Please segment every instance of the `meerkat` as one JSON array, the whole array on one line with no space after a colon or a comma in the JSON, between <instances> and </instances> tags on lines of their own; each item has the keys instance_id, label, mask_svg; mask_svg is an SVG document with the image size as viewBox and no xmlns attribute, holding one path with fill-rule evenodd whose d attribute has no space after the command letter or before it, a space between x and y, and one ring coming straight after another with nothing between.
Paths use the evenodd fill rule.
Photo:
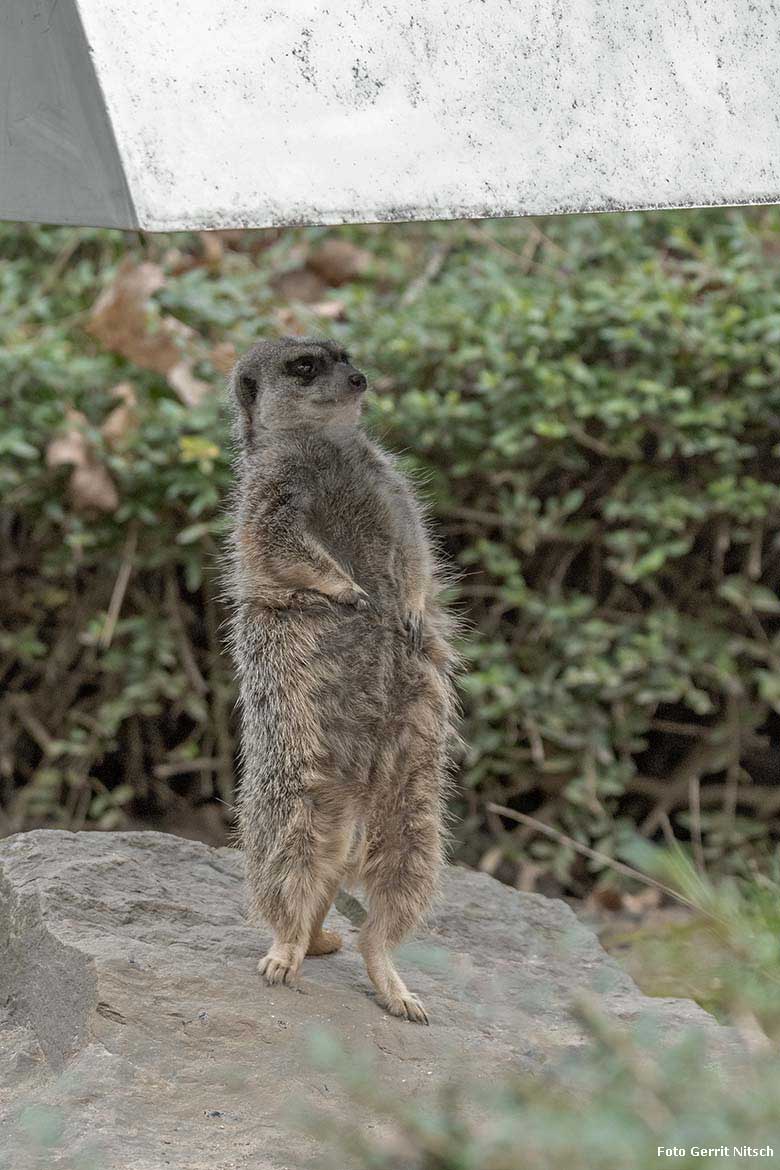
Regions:
<instances>
[{"instance_id":1,"label":"meerkat","mask_svg":"<svg viewBox=\"0 0 780 1170\"><path fill-rule=\"evenodd\" d=\"M444 852L446 797L454 719L452 619L439 600L444 578L427 533L423 510L392 457L367 437L359 424L366 379L336 343L301 336L260 342L239 360L230 378L237 444L231 572L231 645L239 682L241 721L241 777L237 801L239 841L244 852L251 918L271 925L274 940L258 967L267 984L294 983L305 956L321 956L339 949L341 938L322 926L339 887L361 884L369 904L357 943L380 1004L394 1015L427 1024L428 1016L418 997L407 989L390 954L417 924L434 897Z\"/></svg>"}]
</instances>

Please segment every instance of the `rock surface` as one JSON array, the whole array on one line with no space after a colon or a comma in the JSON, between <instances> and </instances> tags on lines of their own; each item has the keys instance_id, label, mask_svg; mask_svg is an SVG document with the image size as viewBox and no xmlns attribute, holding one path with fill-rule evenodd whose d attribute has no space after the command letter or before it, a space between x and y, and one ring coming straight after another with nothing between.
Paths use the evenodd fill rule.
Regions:
<instances>
[{"instance_id":1,"label":"rock surface","mask_svg":"<svg viewBox=\"0 0 780 1170\"><path fill-rule=\"evenodd\" d=\"M334 909L327 924L343 933L345 948L335 956L305 961L300 991L263 985L255 970L269 937L246 922L240 853L158 833L78 833L35 831L0 841L0 1168L14 1170L43 1166L75 1170L299 1170L316 1162L317 1141L289 1115L291 1105L352 1119L355 1109L342 1085L312 1059L312 1037L323 1026L338 1035L346 1047L373 1051L378 1075L393 1094L420 1098L455 1071L491 1080L503 1066L547 1074L561 1057L586 1041L570 1006L573 994L584 990L596 995L609 1017L632 1022L646 1015L671 1037L692 1023L708 1032L711 1059L720 1060L735 1049L734 1036L690 1001L645 998L564 903L514 891L484 875L452 867L445 878L443 899L418 939L400 948L399 966L430 1012L430 1029L390 1018L376 1005L355 945L355 925ZM359 904L341 900L355 921Z\"/></svg>"}]
</instances>

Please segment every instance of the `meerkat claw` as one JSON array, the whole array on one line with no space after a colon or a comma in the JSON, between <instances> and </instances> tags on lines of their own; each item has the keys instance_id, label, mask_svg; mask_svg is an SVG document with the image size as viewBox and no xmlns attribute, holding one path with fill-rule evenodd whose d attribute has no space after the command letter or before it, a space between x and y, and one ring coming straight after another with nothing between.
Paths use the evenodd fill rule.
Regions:
<instances>
[{"instance_id":1,"label":"meerkat claw","mask_svg":"<svg viewBox=\"0 0 780 1170\"><path fill-rule=\"evenodd\" d=\"M411 993L405 995L391 998L380 998L379 1002L391 1015L413 1022L429 1026L429 1020L426 1010L417 996Z\"/></svg>"},{"instance_id":2,"label":"meerkat claw","mask_svg":"<svg viewBox=\"0 0 780 1170\"><path fill-rule=\"evenodd\" d=\"M429 1026L429 1019L426 1011L420 1000L415 996L410 995L408 999L404 1003L406 1018L412 1022L420 1023Z\"/></svg>"},{"instance_id":3,"label":"meerkat claw","mask_svg":"<svg viewBox=\"0 0 780 1170\"><path fill-rule=\"evenodd\" d=\"M258 962L258 972L269 986L284 984L294 988L296 981L292 966L270 953Z\"/></svg>"},{"instance_id":4,"label":"meerkat claw","mask_svg":"<svg viewBox=\"0 0 780 1170\"><path fill-rule=\"evenodd\" d=\"M355 588L346 590L334 598L339 604L347 606L354 609L359 612L364 612L371 607L371 602L368 596L363 590L356 586Z\"/></svg>"}]
</instances>

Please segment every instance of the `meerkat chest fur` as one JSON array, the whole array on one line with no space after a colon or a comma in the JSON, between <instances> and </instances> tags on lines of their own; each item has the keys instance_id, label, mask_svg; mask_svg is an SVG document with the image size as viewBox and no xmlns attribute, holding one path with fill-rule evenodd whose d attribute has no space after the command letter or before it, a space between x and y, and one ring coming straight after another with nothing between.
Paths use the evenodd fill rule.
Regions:
<instances>
[{"instance_id":1,"label":"meerkat chest fur","mask_svg":"<svg viewBox=\"0 0 780 1170\"><path fill-rule=\"evenodd\" d=\"M373 605L386 611L401 612L412 596L428 590L429 580L420 580L427 541L420 508L407 483L390 458L361 431L351 431L343 435L307 434L290 436L274 446L271 475L277 484L269 484L267 475L261 475L255 491L282 490L292 491L300 502L309 529L328 552L344 567L371 599Z\"/></svg>"}]
</instances>

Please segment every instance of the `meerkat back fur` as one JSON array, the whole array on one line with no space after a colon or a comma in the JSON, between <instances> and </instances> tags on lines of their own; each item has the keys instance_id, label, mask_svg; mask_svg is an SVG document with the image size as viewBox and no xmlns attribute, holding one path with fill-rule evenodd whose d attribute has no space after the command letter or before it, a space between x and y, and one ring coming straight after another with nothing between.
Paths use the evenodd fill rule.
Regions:
<instances>
[{"instance_id":1,"label":"meerkat back fur","mask_svg":"<svg viewBox=\"0 0 780 1170\"><path fill-rule=\"evenodd\" d=\"M274 941L258 968L268 983L294 982L305 956L332 953L342 941L322 924L341 884L361 883L369 902L358 944L379 1001L390 1013L427 1024L426 1010L397 973L390 952L419 921L434 896L444 848L444 811L454 707L449 617L438 601L442 580L421 508L396 464L359 426L365 379L338 344L320 339L292 337L259 343L240 359L230 377L238 454L231 553L231 646L239 680L242 727L242 771L238 800L239 835L245 858L251 915L270 924Z\"/></svg>"}]
</instances>

